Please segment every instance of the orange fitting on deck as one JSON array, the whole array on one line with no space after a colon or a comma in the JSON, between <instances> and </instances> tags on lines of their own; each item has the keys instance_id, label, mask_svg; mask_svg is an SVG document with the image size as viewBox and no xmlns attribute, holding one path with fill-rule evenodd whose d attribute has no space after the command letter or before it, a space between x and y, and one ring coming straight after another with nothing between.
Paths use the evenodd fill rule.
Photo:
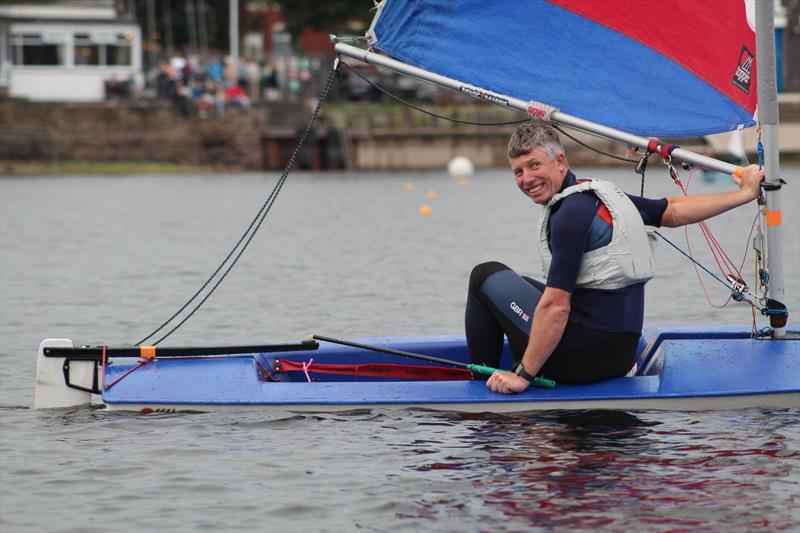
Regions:
<instances>
[{"instance_id":1,"label":"orange fitting on deck","mask_svg":"<svg viewBox=\"0 0 800 533\"><path fill-rule=\"evenodd\" d=\"M743 174L744 170L744 167L737 166L734 171L733 174L735 176L739 178L741 178Z\"/></svg>"},{"instance_id":2,"label":"orange fitting on deck","mask_svg":"<svg viewBox=\"0 0 800 533\"><path fill-rule=\"evenodd\" d=\"M147 359L151 359L155 358L156 354L156 346L140 346L140 357Z\"/></svg>"},{"instance_id":3,"label":"orange fitting on deck","mask_svg":"<svg viewBox=\"0 0 800 533\"><path fill-rule=\"evenodd\" d=\"M767 226L780 226L782 223L782 211L778 210L772 211L766 211L765 216Z\"/></svg>"}]
</instances>

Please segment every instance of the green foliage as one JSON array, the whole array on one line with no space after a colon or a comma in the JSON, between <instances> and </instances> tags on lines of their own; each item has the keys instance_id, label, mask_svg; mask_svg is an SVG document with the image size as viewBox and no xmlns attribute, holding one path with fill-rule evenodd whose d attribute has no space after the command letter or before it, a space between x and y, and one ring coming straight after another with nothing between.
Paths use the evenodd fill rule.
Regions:
<instances>
[{"instance_id":1,"label":"green foliage","mask_svg":"<svg viewBox=\"0 0 800 533\"><path fill-rule=\"evenodd\" d=\"M287 22L287 28L292 35L296 36L302 33L303 29L309 28L320 31L327 31L338 35L353 34L353 29L348 27L348 22L358 20L363 22L367 27L372 17L372 9L375 3L371 0L332 0L328 1L312 0L275 0L280 5Z\"/></svg>"}]
</instances>

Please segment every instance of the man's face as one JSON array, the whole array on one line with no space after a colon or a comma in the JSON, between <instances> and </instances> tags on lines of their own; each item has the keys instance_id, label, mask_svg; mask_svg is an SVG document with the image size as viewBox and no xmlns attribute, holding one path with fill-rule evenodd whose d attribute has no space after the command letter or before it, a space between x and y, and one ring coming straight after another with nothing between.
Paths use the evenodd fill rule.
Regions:
<instances>
[{"instance_id":1,"label":"man's face","mask_svg":"<svg viewBox=\"0 0 800 533\"><path fill-rule=\"evenodd\" d=\"M560 191L567 171L565 156L560 153L552 162L543 149L536 147L526 154L510 159L510 163L517 187L537 204L546 205L553 196Z\"/></svg>"}]
</instances>

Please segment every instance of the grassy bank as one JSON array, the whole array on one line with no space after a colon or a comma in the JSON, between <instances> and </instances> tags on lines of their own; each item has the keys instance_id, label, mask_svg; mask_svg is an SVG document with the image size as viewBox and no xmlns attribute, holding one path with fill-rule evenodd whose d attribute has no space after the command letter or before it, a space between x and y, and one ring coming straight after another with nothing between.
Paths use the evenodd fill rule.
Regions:
<instances>
[{"instance_id":1,"label":"grassy bank","mask_svg":"<svg viewBox=\"0 0 800 533\"><path fill-rule=\"evenodd\" d=\"M171 174L209 172L213 171L212 167L186 165L164 162L130 161L97 161L75 160L60 160L56 162L42 161L23 161L7 160L0 162L0 176L43 176L66 175L119 175L142 174Z\"/></svg>"}]
</instances>

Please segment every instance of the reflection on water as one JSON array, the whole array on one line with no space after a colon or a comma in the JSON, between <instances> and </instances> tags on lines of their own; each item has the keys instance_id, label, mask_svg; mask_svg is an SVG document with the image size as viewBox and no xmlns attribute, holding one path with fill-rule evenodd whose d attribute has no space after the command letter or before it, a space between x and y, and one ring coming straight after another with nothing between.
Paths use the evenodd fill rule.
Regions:
<instances>
[{"instance_id":1,"label":"reflection on water","mask_svg":"<svg viewBox=\"0 0 800 533\"><path fill-rule=\"evenodd\" d=\"M598 411L537 413L506 415L374 410L332 414L236 412L146 415L91 409L40 412L23 409L2 409L0 439L4 478L16 481L0 483L3 531L82 529L100 504L117 519L109 531L180 530L184 528L244 531L257 519L280 531L349 531L362 528L379 531L469 531L592 530L637 531L793 529L800 518L800 413L799 409L693 413ZM47 499L48 513L22 512L39 507L32 495ZM8 434L37 436L23 446L6 438ZM169 493L169 507L156 503Z\"/></svg>"},{"instance_id":2,"label":"reflection on water","mask_svg":"<svg viewBox=\"0 0 800 533\"><path fill-rule=\"evenodd\" d=\"M457 428L467 423L471 429L454 441L418 439L409 444L420 459L409 469L443 477L453 482L468 482L486 510L479 512L525 528L644 530L716 529L721 523L735 531L764 527L779 529L793 527L800 513L788 507L800 496L796 419L792 423L792 441L780 433L755 444L749 436L719 435L707 419L690 417L659 421L663 414L647 413L640 415L618 411L585 411L506 416L448 414L443 420ZM423 508L417 518L438 516L442 508L453 507L468 515L476 512L460 492L419 502ZM785 484L784 501L767 499L754 503L752 496L781 484ZM777 412L771 414L789 422L790 413ZM743 498L750 502L746 507L739 504ZM731 415L711 415L725 420Z\"/></svg>"}]
</instances>

